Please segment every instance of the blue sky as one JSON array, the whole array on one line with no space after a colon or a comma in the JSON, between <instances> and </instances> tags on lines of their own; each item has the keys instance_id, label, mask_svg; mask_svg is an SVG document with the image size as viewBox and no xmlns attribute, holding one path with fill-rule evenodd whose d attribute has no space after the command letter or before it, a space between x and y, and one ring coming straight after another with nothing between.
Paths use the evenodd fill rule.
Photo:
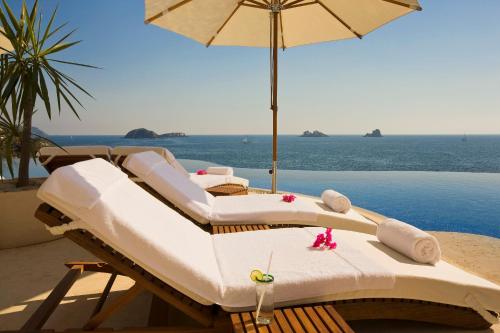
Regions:
<instances>
[{"instance_id":1,"label":"blue sky","mask_svg":"<svg viewBox=\"0 0 500 333\"><path fill-rule=\"evenodd\" d=\"M378 128L388 134L500 134L500 2L496 0L467 1L463 0L423 0L423 12L412 13L367 35L363 40L353 40L291 48L280 54L280 134L290 134L316 129L333 134L359 134ZM165 30L144 24L143 0L40 0L41 6L48 13L59 3L59 22L69 21L70 28L79 28L74 38L84 40L81 44L63 54L61 58L100 66L101 70L82 70L62 66L95 95L95 100L83 98L86 109L80 112L82 120L78 120L67 110L49 122L42 108L35 117L34 124L51 134L123 134L131 128L144 127L160 132L182 131L192 134L271 134L271 113L269 109L269 75L268 50L236 47L213 47L209 48ZM15 6L21 1L7 0Z\"/></svg>"}]
</instances>

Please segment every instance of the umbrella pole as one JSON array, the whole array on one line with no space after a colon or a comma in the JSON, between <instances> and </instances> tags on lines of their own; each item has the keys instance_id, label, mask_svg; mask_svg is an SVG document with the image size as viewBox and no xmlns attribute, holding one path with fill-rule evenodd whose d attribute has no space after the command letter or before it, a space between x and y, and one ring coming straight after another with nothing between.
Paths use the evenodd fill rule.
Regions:
<instances>
[{"instance_id":1,"label":"umbrella pole","mask_svg":"<svg viewBox=\"0 0 500 333\"><path fill-rule=\"evenodd\" d=\"M273 126L273 153L272 176L272 193L276 193L277 189L277 140L278 116L277 112L278 112L277 94L278 88L278 20L279 10L274 10L274 8L272 12L273 18L273 28L272 45L273 67L272 98Z\"/></svg>"}]
</instances>

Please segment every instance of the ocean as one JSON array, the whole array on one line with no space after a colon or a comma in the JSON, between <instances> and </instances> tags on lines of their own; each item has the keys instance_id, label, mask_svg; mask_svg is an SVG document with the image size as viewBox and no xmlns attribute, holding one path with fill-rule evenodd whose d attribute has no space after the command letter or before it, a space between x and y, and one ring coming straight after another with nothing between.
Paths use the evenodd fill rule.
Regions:
<instances>
[{"instance_id":1,"label":"ocean","mask_svg":"<svg viewBox=\"0 0 500 333\"><path fill-rule=\"evenodd\" d=\"M462 142L463 136L386 136L382 138L364 138L360 136L335 136L316 138L306 138L288 135L279 136L279 168L288 170L339 171L435 171L500 173L500 135L493 136L467 136L467 142ZM121 136L56 136L50 137L59 145L88 145L99 144L113 146L125 145L160 146L166 147L174 153L177 158L207 161L235 167L261 169L269 169L271 165L271 149L272 137L267 135L255 136L199 136L182 138L146 139L125 139ZM243 139L248 139L248 144L242 144Z\"/></svg>"},{"instance_id":2,"label":"ocean","mask_svg":"<svg viewBox=\"0 0 500 333\"><path fill-rule=\"evenodd\" d=\"M500 136L471 136L464 141L462 136L388 136L381 138L364 138L356 136L333 136L322 138L305 138L294 136L280 136L278 186L279 190L319 196L324 189L331 188L346 194L355 205L408 222L426 230L467 232L500 238ZM113 146L124 145L163 146L172 151L188 169L192 171L215 164L233 166L237 175L250 179L251 187L270 188L270 177L267 171L271 164L271 136L196 136L147 140L143 139L125 139L120 136L53 136L50 138L60 145L106 145ZM46 174L40 166L33 166L32 174L38 177ZM246 137L248 144L242 143Z\"/></svg>"}]
</instances>

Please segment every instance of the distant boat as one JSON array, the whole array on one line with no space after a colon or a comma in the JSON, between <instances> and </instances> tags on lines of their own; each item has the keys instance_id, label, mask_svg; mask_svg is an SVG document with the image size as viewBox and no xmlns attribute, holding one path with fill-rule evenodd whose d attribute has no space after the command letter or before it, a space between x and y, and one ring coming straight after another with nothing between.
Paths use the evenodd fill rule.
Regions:
<instances>
[{"instance_id":1,"label":"distant boat","mask_svg":"<svg viewBox=\"0 0 500 333\"><path fill-rule=\"evenodd\" d=\"M467 142L468 140L467 136L466 135L465 133L461 140L463 142Z\"/></svg>"},{"instance_id":2,"label":"distant boat","mask_svg":"<svg viewBox=\"0 0 500 333\"><path fill-rule=\"evenodd\" d=\"M242 143L245 144L249 144L250 142L246 136L244 139L243 137Z\"/></svg>"}]
</instances>

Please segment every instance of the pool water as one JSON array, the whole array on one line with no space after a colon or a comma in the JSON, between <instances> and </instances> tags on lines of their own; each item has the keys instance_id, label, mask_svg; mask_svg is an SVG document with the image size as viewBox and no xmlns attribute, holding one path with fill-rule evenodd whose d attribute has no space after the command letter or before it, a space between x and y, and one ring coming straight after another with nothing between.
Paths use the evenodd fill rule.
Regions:
<instances>
[{"instance_id":1,"label":"pool water","mask_svg":"<svg viewBox=\"0 0 500 333\"><path fill-rule=\"evenodd\" d=\"M500 238L500 173L436 172L408 171L316 171L280 170L278 174L278 190L320 196L323 190L331 188L343 193L350 198L353 204L412 224L420 228L428 230L465 232L490 236ZM250 179L251 187L270 188L271 178L266 169L235 168L235 175ZM179 160L188 170L193 171L215 164L207 162L190 160ZM42 177L48 175L40 165L31 165L31 177Z\"/></svg>"}]
</instances>

